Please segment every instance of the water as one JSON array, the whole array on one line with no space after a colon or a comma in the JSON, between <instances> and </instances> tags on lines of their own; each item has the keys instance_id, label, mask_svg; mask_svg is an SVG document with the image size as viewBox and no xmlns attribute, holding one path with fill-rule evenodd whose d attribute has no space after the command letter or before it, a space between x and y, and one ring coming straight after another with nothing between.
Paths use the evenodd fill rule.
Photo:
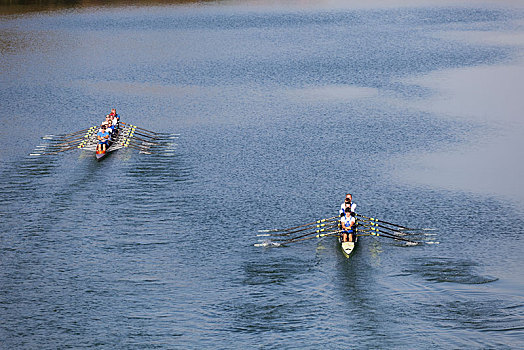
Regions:
<instances>
[{"instance_id":1,"label":"water","mask_svg":"<svg viewBox=\"0 0 524 350\"><path fill-rule=\"evenodd\" d=\"M0 348L22 348L521 348L524 344L522 242L524 211L521 177L506 174L520 174L522 120L511 111L521 111L518 93L506 94L505 111L492 102L503 84L507 91L520 91L520 80L502 79L498 86L487 72L489 93L475 100L477 70L509 69L508 77L522 72L522 8L501 4L382 6L379 2L362 7L333 3L282 6L244 2L211 2L203 4L157 5L126 7L68 7L62 10L9 14L0 19L1 78L0 191ZM410 246L385 238L363 237L352 259L345 258L333 238L309 240L283 248L256 248L258 229L293 226L334 215L346 191L352 191L360 213L409 226L437 228L436 244ZM99 163L91 153L74 151L51 157L29 157L44 135L71 132L96 124L111 107L117 108L123 120L157 132L180 133L174 155L145 155L129 149L118 150ZM487 169L475 167L487 160L475 153L492 142L499 150ZM462 104L452 98L470 91L471 104ZM482 115L475 109L489 100L492 108Z\"/></svg>"}]
</instances>

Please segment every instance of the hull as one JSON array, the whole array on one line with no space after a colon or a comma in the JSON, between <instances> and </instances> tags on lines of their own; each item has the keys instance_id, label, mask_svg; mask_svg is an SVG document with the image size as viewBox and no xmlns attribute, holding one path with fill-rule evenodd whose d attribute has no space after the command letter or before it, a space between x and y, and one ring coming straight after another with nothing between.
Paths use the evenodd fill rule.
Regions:
<instances>
[{"instance_id":1,"label":"hull","mask_svg":"<svg viewBox=\"0 0 524 350\"><path fill-rule=\"evenodd\" d=\"M106 151L96 151L96 159L99 160L100 160L105 157L108 152L107 148Z\"/></svg>"},{"instance_id":2,"label":"hull","mask_svg":"<svg viewBox=\"0 0 524 350\"><path fill-rule=\"evenodd\" d=\"M344 255L348 258L353 254L356 248L358 241L358 236L355 236L355 241L353 242L342 242L342 238L340 236L338 239L341 246L342 251Z\"/></svg>"}]
</instances>

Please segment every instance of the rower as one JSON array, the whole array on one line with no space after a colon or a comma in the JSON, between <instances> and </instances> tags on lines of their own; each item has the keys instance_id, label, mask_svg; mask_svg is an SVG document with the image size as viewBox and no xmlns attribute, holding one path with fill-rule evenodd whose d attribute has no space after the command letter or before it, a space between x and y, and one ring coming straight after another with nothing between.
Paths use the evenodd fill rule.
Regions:
<instances>
[{"instance_id":1,"label":"rower","mask_svg":"<svg viewBox=\"0 0 524 350\"><path fill-rule=\"evenodd\" d=\"M112 124L110 119L110 115L108 113L105 117L105 119L102 123L102 125L106 125L107 131L110 132L113 130L109 130L109 128L111 125Z\"/></svg>"},{"instance_id":2,"label":"rower","mask_svg":"<svg viewBox=\"0 0 524 350\"><path fill-rule=\"evenodd\" d=\"M104 123L107 125L107 130L110 134L111 136L114 131L115 127L113 124L113 118L109 113L107 116L106 114L106 119Z\"/></svg>"},{"instance_id":3,"label":"rower","mask_svg":"<svg viewBox=\"0 0 524 350\"><path fill-rule=\"evenodd\" d=\"M354 231L353 227L356 221L354 212L352 212L350 207L349 207L345 209L345 212L343 216L341 216L340 221L342 232L342 242L354 242Z\"/></svg>"},{"instance_id":4,"label":"rower","mask_svg":"<svg viewBox=\"0 0 524 350\"><path fill-rule=\"evenodd\" d=\"M346 208L350 208L352 213L355 213L356 205L357 207L356 203L353 203L352 200L352 194L348 193L347 192L346 197L344 203L341 204L341 207L339 213L341 217L345 215Z\"/></svg>"},{"instance_id":5,"label":"rower","mask_svg":"<svg viewBox=\"0 0 524 350\"><path fill-rule=\"evenodd\" d=\"M116 115L112 115L110 114L111 121L113 129L113 130L117 130L118 128L118 120Z\"/></svg>"},{"instance_id":6,"label":"rower","mask_svg":"<svg viewBox=\"0 0 524 350\"><path fill-rule=\"evenodd\" d=\"M116 119L116 124L118 124L120 117L117 113L115 108L113 108L112 107L111 112L109 115L113 117L113 119Z\"/></svg>"},{"instance_id":7,"label":"rower","mask_svg":"<svg viewBox=\"0 0 524 350\"><path fill-rule=\"evenodd\" d=\"M97 147L97 151L101 151L105 152L107 147L110 135L107 131L107 129L106 124L102 124L101 129L97 134L98 143Z\"/></svg>"}]
</instances>

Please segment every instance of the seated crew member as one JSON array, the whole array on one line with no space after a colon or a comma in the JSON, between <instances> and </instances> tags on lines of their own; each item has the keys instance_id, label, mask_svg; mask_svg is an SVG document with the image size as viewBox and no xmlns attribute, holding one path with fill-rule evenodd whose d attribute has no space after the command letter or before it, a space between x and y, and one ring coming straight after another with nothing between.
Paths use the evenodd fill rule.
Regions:
<instances>
[{"instance_id":1,"label":"seated crew member","mask_svg":"<svg viewBox=\"0 0 524 350\"><path fill-rule=\"evenodd\" d=\"M108 141L112 141L112 133L113 131L110 127L110 123L109 123L105 121L101 124L106 128L105 130L109 135Z\"/></svg>"},{"instance_id":2,"label":"seated crew member","mask_svg":"<svg viewBox=\"0 0 524 350\"><path fill-rule=\"evenodd\" d=\"M114 132L115 126L113 124L113 118L109 113L107 116L106 114L106 119L104 123L107 125L107 129L110 134L112 134Z\"/></svg>"},{"instance_id":3,"label":"seated crew member","mask_svg":"<svg viewBox=\"0 0 524 350\"><path fill-rule=\"evenodd\" d=\"M120 117L116 112L116 109L114 108L112 108L110 113L109 115L111 118L113 129L114 130L118 129L119 125L119 121Z\"/></svg>"},{"instance_id":4,"label":"seated crew member","mask_svg":"<svg viewBox=\"0 0 524 350\"><path fill-rule=\"evenodd\" d=\"M114 117L115 119L116 117L117 122L118 124L118 122L120 118L120 117L117 113L115 108L112 108L111 111L110 115Z\"/></svg>"},{"instance_id":5,"label":"seated crew member","mask_svg":"<svg viewBox=\"0 0 524 350\"><path fill-rule=\"evenodd\" d=\"M107 123L103 122L100 127L97 134L98 136L98 133L104 132L108 130L101 129L103 128L101 127L107 125L105 124Z\"/></svg>"},{"instance_id":6,"label":"seated crew member","mask_svg":"<svg viewBox=\"0 0 524 350\"><path fill-rule=\"evenodd\" d=\"M112 115L109 116L111 116L111 120L112 124L114 130L118 129L118 120L116 116Z\"/></svg>"},{"instance_id":7,"label":"seated crew member","mask_svg":"<svg viewBox=\"0 0 524 350\"><path fill-rule=\"evenodd\" d=\"M347 192L346 197L344 203L341 204L341 207L339 212L340 216L344 216L346 208L350 208L352 213L354 213L357 205L355 205L357 204L352 202L352 194L348 193Z\"/></svg>"},{"instance_id":8,"label":"seated crew member","mask_svg":"<svg viewBox=\"0 0 524 350\"><path fill-rule=\"evenodd\" d=\"M108 132L105 124L102 124L101 129L97 134L98 143L97 147L97 151L106 151L106 149L109 139L110 136Z\"/></svg>"},{"instance_id":9,"label":"seated crew member","mask_svg":"<svg viewBox=\"0 0 524 350\"><path fill-rule=\"evenodd\" d=\"M354 234L354 225L356 221L355 219L354 212L351 211L351 207L350 209L349 207L345 209L345 212L343 216L341 216L340 221L342 232L342 242L354 242L355 235Z\"/></svg>"}]
</instances>

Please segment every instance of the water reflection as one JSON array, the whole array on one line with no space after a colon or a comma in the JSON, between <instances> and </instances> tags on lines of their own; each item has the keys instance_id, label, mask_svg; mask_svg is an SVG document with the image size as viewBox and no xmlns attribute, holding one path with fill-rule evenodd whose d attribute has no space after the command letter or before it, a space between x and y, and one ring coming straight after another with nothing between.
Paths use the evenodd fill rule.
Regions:
<instances>
[{"instance_id":1,"label":"water reflection","mask_svg":"<svg viewBox=\"0 0 524 350\"><path fill-rule=\"evenodd\" d=\"M98 6L111 7L135 5L146 6L177 4L185 4L209 2L205 0L110 0L52 0L8 0L0 2L0 15L7 15L20 14L43 11L62 10L75 8L98 7Z\"/></svg>"},{"instance_id":2,"label":"water reflection","mask_svg":"<svg viewBox=\"0 0 524 350\"><path fill-rule=\"evenodd\" d=\"M404 81L431 89L434 93L425 99L397 101L425 112L430 112L443 119L458 118L465 120L472 125L468 133L462 136L464 142L458 147L446 147L426 153L408 154L394 160L396 170L395 175L400 181L424 185L428 184L454 190L460 190L484 194L494 194L524 202L524 188L521 184L524 177L524 160L522 150L524 146L524 120L521 115L522 105L521 92L524 88L524 61L520 60L509 65L484 66L453 69L435 72Z\"/></svg>"}]
</instances>

